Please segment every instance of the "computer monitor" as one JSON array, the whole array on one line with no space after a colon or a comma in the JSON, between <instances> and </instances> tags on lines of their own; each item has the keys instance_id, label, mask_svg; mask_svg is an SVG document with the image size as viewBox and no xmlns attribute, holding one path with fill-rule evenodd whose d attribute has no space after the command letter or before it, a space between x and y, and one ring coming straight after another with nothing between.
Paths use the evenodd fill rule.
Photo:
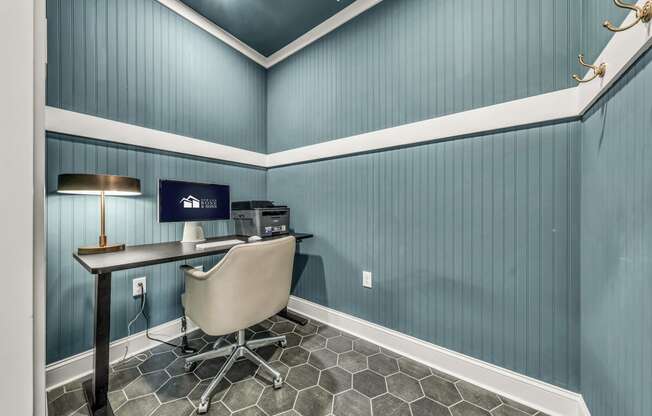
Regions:
<instances>
[{"instance_id":1,"label":"computer monitor","mask_svg":"<svg viewBox=\"0 0 652 416\"><path fill-rule=\"evenodd\" d=\"M183 242L204 241L203 231L197 222L202 221L223 220L230 219L230 189L228 185L223 185L172 180L159 180L158 204L159 208L159 222L185 222Z\"/></svg>"}]
</instances>

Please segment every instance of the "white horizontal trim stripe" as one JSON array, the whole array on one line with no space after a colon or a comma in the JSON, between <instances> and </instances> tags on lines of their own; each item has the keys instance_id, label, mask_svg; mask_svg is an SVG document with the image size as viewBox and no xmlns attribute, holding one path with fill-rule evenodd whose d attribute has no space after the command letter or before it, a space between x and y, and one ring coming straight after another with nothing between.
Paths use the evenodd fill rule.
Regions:
<instances>
[{"instance_id":1,"label":"white horizontal trim stripe","mask_svg":"<svg viewBox=\"0 0 652 416\"><path fill-rule=\"evenodd\" d=\"M179 0L156 0L161 4L183 17L195 25L204 30L226 44L260 65L267 68L267 58L234 36L188 6Z\"/></svg>"},{"instance_id":2,"label":"white horizontal trim stripe","mask_svg":"<svg viewBox=\"0 0 652 416\"><path fill-rule=\"evenodd\" d=\"M294 312L327 324L427 365L524 404L553 416L590 416L581 395L465 355L355 317L291 295L288 308Z\"/></svg>"},{"instance_id":3,"label":"white horizontal trim stripe","mask_svg":"<svg viewBox=\"0 0 652 416\"><path fill-rule=\"evenodd\" d=\"M86 351L51 364L46 366L46 390L50 390L78 379L92 373L93 363L93 349ZM109 361L113 364L121 360L124 355L125 348L128 344L129 350L128 358L137 355L154 347L162 343L151 340L146 337L146 332L142 331L129 337L124 338L115 341L110 344L109 356ZM150 335L159 339L168 341L181 335L180 328L181 318L150 328ZM188 327L187 331L191 332L198 327L188 319L187 321Z\"/></svg>"},{"instance_id":4,"label":"white horizontal trim stripe","mask_svg":"<svg viewBox=\"0 0 652 416\"><path fill-rule=\"evenodd\" d=\"M367 10L381 2L383 0L358 0L312 29L292 42L266 58L265 67L269 68L280 62L314 42Z\"/></svg>"},{"instance_id":5,"label":"white horizontal trim stripe","mask_svg":"<svg viewBox=\"0 0 652 416\"><path fill-rule=\"evenodd\" d=\"M476 134L533 124L573 118L577 116L576 105L576 87L550 93L490 106L376 131L279 152L268 155L267 166L273 167L339 156L446 139L454 137Z\"/></svg>"},{"instance_id":6,"label":"white horizontal trim stripe","mask_svg":"<svg viewBox=\"0 0 652 416\"><path fill-rule=\"evenodd\" d=\"M470 135L478 135L494 131L550 122L579 118L597 101L652 44L652 24L640 24L629 30L615 35L595 62L607 62L606 77L576 87L471 110L431 119L274 153L268 155L160 131L46 106L46 130L66 134L203 157L264 168L275 167L435 141ZM349 12L360 12L365 5L371 7L371 3L365 3ZM180 3L176 0L158 0L165 4ZM635 17L633 11L626 19L625 24ZM363 1L359 0L342 12Z\"/></svg>"},{"instance_id":7,"label":"white horizontal trim stripe","mask_svg":"<svg viewBox=\"0 0 652 416\"><path fill-rule=\"evenodd\" d=\"M640 23L629 30L615 34L600 55L594 61L596 65L606 63L607 67L605 76L588 83L580 84L578 96L578 113L583 116L590 108L636 61L652 44L652 23ZM636 17L636 12L631 11L621 26L629 25ZM646 0L639 0L638 5L642 7ZM593 73L589 70L588 75Z\"/></svg>"},{"instance_id":8,"label":"white horizontal trim stripe","mask_svg":"<svg viewBox=\"0 0 652 416\"><path fill-rule=\"evenodd\" d=\"M201 157L260 167L266 167L266 155L264 154L170 133L129 124L61 109L54 107L46 106L45 113L45 123L47 131L112 142Z\"/></svg>"},{"instance_id":9,"label":"white horizontal trim stripe","mask_svg":"<svg viewBox=\"0 0 652 416\"><path fill-rule=\"evenodd\" d=\"M191 8L179 0L157 0L157 1L197 26L265 68L269 68L294 54L370 8L381 2L383 0L358 0L323 22L268 57L264 56L254 49Z\"/></svg>"}]
</instances>

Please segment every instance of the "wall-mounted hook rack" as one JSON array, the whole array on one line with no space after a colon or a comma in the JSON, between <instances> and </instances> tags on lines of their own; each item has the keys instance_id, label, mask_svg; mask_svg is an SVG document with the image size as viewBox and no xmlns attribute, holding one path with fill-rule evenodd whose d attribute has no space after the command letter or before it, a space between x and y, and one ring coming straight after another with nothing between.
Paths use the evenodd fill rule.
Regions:
<instances>
[{"instance_id":1,"label":"wall-mounted hook rack","mask_svg":"<svg viewBox=\"0 0 652 416\"><path fill-rule=\"evenodd\" d=\"M634 22L626 26L622 27L617 27L612 24L609 20L604 21L603 26L609 30L613 32L621 32L629 29L633 27L640 22L646 23L652 21L652 0L646 1L643 6L639 6L636 4L631 4L625 3L620 0L613 0L616 6L622 8L629 9L635 11L637 17Z\"/></svg>"},{"instance_id":2,"label":"wall-mounted hook rack","mask_svg":"<svg viewBox=\"0 0 652 416\"><path fill-rule=\"evenodd\" d=\"M578 57L579 62L582 66L593 69L594 75L586 79L582 79L581 77L576 74L572 74L572 78L579 83L586 83L591 81L599 77L602 78L606 75L606 63L602 63L598 65L594 65L588 64L584 61L584 55L580 54Z\"/></svg>"}]
</instances>

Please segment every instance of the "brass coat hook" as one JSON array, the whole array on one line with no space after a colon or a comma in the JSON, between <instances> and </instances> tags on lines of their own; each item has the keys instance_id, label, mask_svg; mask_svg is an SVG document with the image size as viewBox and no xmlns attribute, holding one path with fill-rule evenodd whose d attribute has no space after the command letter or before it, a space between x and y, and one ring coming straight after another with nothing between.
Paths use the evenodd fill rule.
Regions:
<instances>
[{"instance_id":1,"label":"brass coat hook","mask_svg":"<svg viewBox=\"0 0 652 416\"><path fill-rule=\"evenodd\" d=\"M652 0L647 0L643 6L639 6L636 4L631 4L625 3L620 0L613 0L616 6L622 8L629 9L635 11L637 17L634 22L624 27L617 27L612 24L609 20L604 21L603 26L609 30L613 32L621 32L630 29L641 21L645 23L652 21Z\"/></svg>"},{"instance_id":2,"label":"brass coat hook","mask_svg":"<svg viewBox=\"0 0 652 416\"><path fill-rule=\"evenodd\" d=\"M582 79L581 77L576 74L573 74L572 78L579 83L586 83L591 81L599 77L601 78L605 76L606 72L606 63L602 63L599 65L595 65L587 64L584 60L584 55L580 54L578 57L580 64L585 67L593 69L594 75L586 79Z\"/></svg>"}]
</instances>

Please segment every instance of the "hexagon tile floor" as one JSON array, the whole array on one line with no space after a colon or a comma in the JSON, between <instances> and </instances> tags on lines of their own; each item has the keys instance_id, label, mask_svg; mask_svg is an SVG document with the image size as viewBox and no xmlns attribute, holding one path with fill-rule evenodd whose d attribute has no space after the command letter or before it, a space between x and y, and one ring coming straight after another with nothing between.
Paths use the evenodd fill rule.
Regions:
<instances>
[{"instance_id":1,"label":"hexagon tile floor","mask_svg":"<svg viewBox=\"0 0 652 416\"><path fill-rule=\"evenodd\" d=\"M257 416L261 415L304 416L515 416L546 416L540 412L418 363L365 341L315 321L299 326L278 317L273 317L247 330L248 336L256 338L279 334L287 335L288 345L285 349L272 346L259 349L258 353L284 374L286 383L280 390L274 390L268 375L246 360L239 360L215 392L208 414L212 416ZM161 344L137 358L132 358L113 367L110 377L110 402L117 416L180 416L195 415L198 399L224 362L223 358L204 361L191 373L184 373L183 360L178 350ZM87 414L80 380L48 392L49 415L62 416ZM199 349L209 348L215 338L196 331L189 335L192 345Z\"/></svg>"}]
</instances>

